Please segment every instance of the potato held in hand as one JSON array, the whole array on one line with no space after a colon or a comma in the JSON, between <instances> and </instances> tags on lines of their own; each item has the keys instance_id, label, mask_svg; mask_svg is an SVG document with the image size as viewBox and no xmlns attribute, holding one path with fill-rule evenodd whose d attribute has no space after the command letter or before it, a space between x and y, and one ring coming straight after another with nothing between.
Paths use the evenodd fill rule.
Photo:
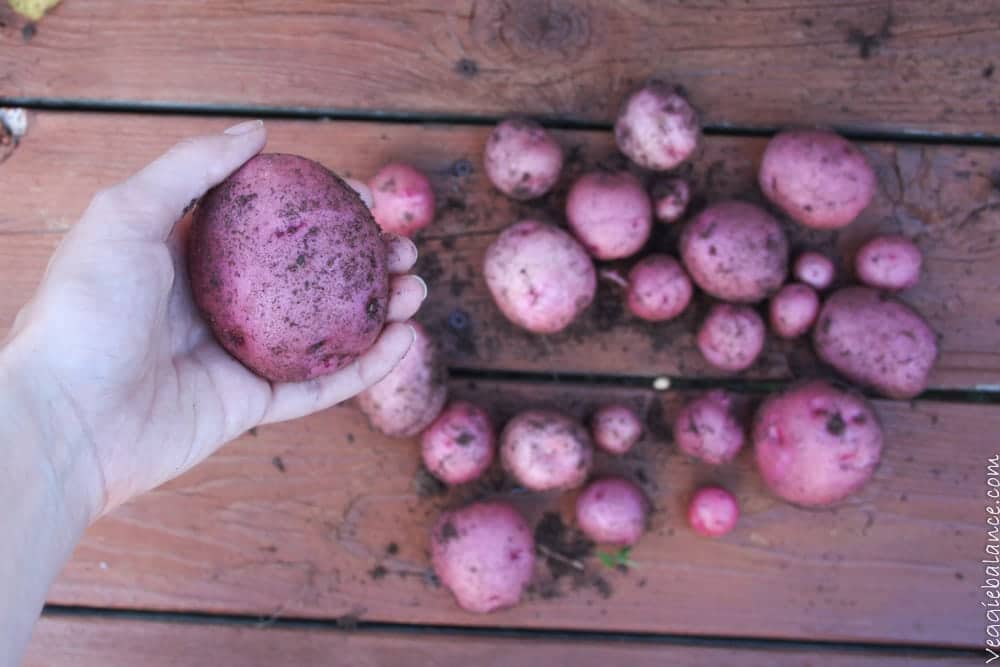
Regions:
<instances>
[{"instance_id":1,"label":"potato held in hand","mask_svg":"<svg viewBox=\"0 0 1000 667\"><path fill-rule=\"evenodd\" d=\"M321 164L295 155L265 154L254 157L204 197L195 212L188 247L188 262L193 298L222 346L247 367L270 381L302 381L339 370L369 348L384 325L388 296L387 250L371 214L354 190Z\"/></svg>"}]
</instances>

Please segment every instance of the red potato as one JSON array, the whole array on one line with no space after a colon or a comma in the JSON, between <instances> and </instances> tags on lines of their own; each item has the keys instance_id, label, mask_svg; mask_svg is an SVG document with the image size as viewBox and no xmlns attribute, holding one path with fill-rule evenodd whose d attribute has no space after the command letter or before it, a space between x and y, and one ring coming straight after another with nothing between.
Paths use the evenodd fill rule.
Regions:
<instances>
[{"instance_id":1,"label":"red potato","mask_svg":"<svg viewBox=\"0 0 1000 667\"><path fill-rule=\"evenodd\" d=\"M576 517L579 528L587 537L597 543L616 546L631 546L637 543L646 529L648 506L642 491L630 481L616 477L595 480L585 488L578 497L576 503Z\"/></svg>"},{"instance_id":2,"label":"red potato","mask_svg":"<svg viewBox=\"0 0 1000 667\"><path fill-rule=\"evenodd\" d=\"M533 491L564 490L580 486L586 479L592 465L593 447L587 430L577 421L561 413L548 410L531 410L521 413L509 421L500 437L500 455L504 469L523 486Z\"/></svg>"},{"instance_id":3,"label":"red potato","mask_svg":"<svg viewBox=\"0 0 1000 667\"><path fill-rule=\"evenodd\" d=\"M418 322L410 321L416 335L414 342L398 365L384 378L358 396L358 404L361 410L368 418L372 426L390 437L411 437L417 435L431 424L442 410L447 398L447 372L435 342Z\"/></svg>"},{"instance_id":4,"label":"red potato","mask_svg":"<svg viewBox=\"0 0 1000 667\"><path fill-rule=\"evenodd\" d=\"M681 451L688 455L712 465L721 465L734 459L744 444L744 428L733 412L733 395L723 390L713 390L683 406L675 421L673 429L674 440Z\"/></svg>"},{"instance_id":5,"label":"red potato","mask_svg":"<svg viewBox=\"0 0 1000 667\"><path fill-rule=\"evenodd\" d=\"M496 443L494 427L486 411L476 405L466 401L454 401L446 407L423 433L421 437L422 456L425 467L438 479L450 485L463 484L479 478L487 469L493 461Z\"/></svg>"},{"instance_id":6,"label":"red potato","mask_svg":"<svg viewBox=\"0 0 1000 667\"><path fill-rule=\"evenodd\" d=\"M863 486L871 476L879 461L883 443L883 434L874 411L860 395L840 389L825 381L815 380L796 385L779 394L771 395L759 409L752 427L757 466L767 486L779 497L794 504L809 507L825 506L840 501Z\"/></svg>"},{"instance_id":7,"label":"red potato","mask_svg":"<svg viewBox=\"0 0 1000 667\"><path fill-rule=\"evenodd\" d=\"M432 187L424 174L410 165L401 163L391 163L381 168L370 183L374 206L372 212L377 223L386 232L409 237L427 226L433 221L435 210L435 198Z\"/></svg>"},{"instance_id":8,"label":"red potato","mask_svg":"<svg viewBox=\"0 0 1000 667\"><path fill-rule=\"evenodd\" d=\"M473 613L486 613L517 604L533 574L535 558L535 546L530 527L521 514L509 503L497 501L475 503L464 508L442 514L431 530L431 557L434 570L443 585L450 590L460 607Z\"/></svg>"},{"instance_id":9,"label":"red potato","mask_svg":"<svg viewBox=\"0 0 1000 667\"><path fill-rule=\"evenodd\" d=\"M793 276L800 282L806 284L818 291L824 290L832 285L835 275L835 268L833 262L823 254L812 251L808 251L801 254L794 263Z\"/></svg>"},{"instance_id":10,"label":"red potato","mask_svg":"<svg viewBox=\"0 0 1000 667\"><path fill-rule=\"evenodd\" d=\"M651 189L651 198L656 219L664 223L673 223L682 218L688 207L691 196L691 190L689 182L682 178L675 177L662 179L656 182Z\"/></svg>"},{"instance_id":11,"label":"red potato","mask_svg":"<svg viewBox=\"0 0 1000 667\"><path fill-rule=\"evenodd\" d=\"M727 304L716 304L712 308L699 330L697 337L697 345L702 355L710 364L719 369L734 372L745 370L753 364L763 349L765 338L765 325L760 316L750 307Z\"/></svg>"},{"instance_id":12,"label":"red potato","mask_svg":"<svg viewBox=\"0 0 1000 667\"><path fill-rule=\"evenodd\" d=\"M680 263L670 256L656 254L645 257L635 264L628 275L627 307L634 315L648 321L658 322L671 320L679 316L688 306L693 295L693 287L689 278Z\"/></svg>"},{"instance_id":13,"label":"red potato","mask_svg":"<svg viewBox=\"0 0 1000 667\"><path fill-rule=\"evenodd\" d=\"M853 287L835 291L823 305L813 332L813 341L818 357L854 383L872 388L886 397L900 399L914 398L927 388L930 374L938 355L937 339L935 333L920 315L904 304L871 288Z\"/></svg>"},{"instance_id":14,"label":"red potato","mask_svg":"<svg viewBox=\"0 0 1000 667\"><path fill-rule=\"evenodd\" d=\"M855 272L861 282L871 287L892 291L897 291L911 287L918 282L922 264L922 253L915 243L901 236L893 235L874 238L860 248L855 259Z\"/></svg>"},{"instance_id":15,"label":"red potato","mask_svg":"<svg viewBox=\"0 0 1000 667\"><path fill-rule=\"evenodd\" d=\"M787 273L788 243L784 232L778 222L763 209L745 202L729 201L709 206L684 228L680 239L681 257L692 280L707 293L721 300L739 303L753 303L763 300L778 290L784 282Z\"/></svg>"},{"instance_id":16,"label":"red potato","mask_svg":"<svg viewBox=\"0 0 1000 667\"><path fill-rule=\"evenodd\" d=\"M502 313L513 323L529 331L546 334L556 333L566 328L593 300L596 290L596 275L592 261L580 244L568 234L555 226L532 220L525 220L505 229L487 249L484 264L485 280L493 298Z\"/></svg>"},{"instance_id":17,"label":"red potato","mask_svg":"<svg viewBox=\"0 0 1000 667\"><path fill-rule=\"evenodd\" d=\"M809 286L799 283L790 283L781 288L771 299L769 305L769 317L772 329L781 338L792 339L803 335L811 328L816 319L820 307L819 298L815 290Z\"/></svg>"},{"instance_id":18,"label":"red potato","mask_svg":"<svg viewBox=\"0 0 1000 667\"><path fill-rule=\"evenodd\" d=\"M384 326L388 299L387 249L367 207L351 187L319 163L295 155L265 154L252 158L227 179L206 194L195 211L187 249L188 265L193 298L221 345L249 369L271 381L300 381L337 371L370 347Z\"/></svg>"},{"instance_id":19,"label":"red potato","mask_svg":"<svg viewBox=\"0 0 1000 667\"><path fill-rule=\"evenodd\" d=\"M610 404L601 407L595 413L591 421L591 432L594 443L600 448L612 454L621 455L630 450L640 439L644 430L642 422L634 411L627 406L619 404Z\"/></svg>"},{"instance_id":20,"label":"red potato","mask_svg":"<svg viewBox=\"0 0 1000 667\"><path fill-rule=\"evenodd\" d=\"M718 486L709 486L699 489L693 496L689 505L688 514L688 521L690 526L696 533L708 537L720 537L730 532L735 526L739 517L739 507L737 499L728 491Z\"/></svg>"},{"instance_id":21,"label":"red potato","mask_svg":"<svg viewBox=\"0 0 1000 667\"><path fill-rule=\"evenodd\" d=\"M830 130L802 129L781 132L771 139L765 150L758 176L761 189L767 198L792 218L805 226L818 229L835 229L843 227L854 221L873 199L877 186L875 173L863 153L847 140Z\"/></svg>"},{"instance_id":22,"label":"red potato","mask_svg":"<svg viewBox=\"0 0 1000 667\"><path fill-rule=\"evenodd\" d=\"M648 196L638 178L626 171L616 172L595 171L584 174L574 183L567 197L566 216L570 228L583 245L594 257L604 260L621 259L632 255L639 251L648 239L652 230L651 205Z\"/></svg>"},{"instance_id":23,"label":"red potato","mask_svg":"<svg viewBox=\"0 0 1000 667\"><path fill-rule=\"evenodd\" d=\"M491 133L487 141L484 158L486 173L493 184L503 193L517 200L529 200L542 196L550 190L558 180L563 164L563 150L547 131L536 122L525 119L509 119L498 124Z\"/></svg>"},{"instance_id":24,"label":"red potato","mask_svg":"<svg viewBox=\"0 0 1000 667\"><path fill-rule=\"evenodd\" d=\"M679 88L659 81L650 81L630 95L623 104L616 121L614 131L618 147L627 157L641 167L656 171L662 171L672 169L690 158L699 146L701 135L700 121L697 113L687 100Z\"/></svg>"}]
</instances>

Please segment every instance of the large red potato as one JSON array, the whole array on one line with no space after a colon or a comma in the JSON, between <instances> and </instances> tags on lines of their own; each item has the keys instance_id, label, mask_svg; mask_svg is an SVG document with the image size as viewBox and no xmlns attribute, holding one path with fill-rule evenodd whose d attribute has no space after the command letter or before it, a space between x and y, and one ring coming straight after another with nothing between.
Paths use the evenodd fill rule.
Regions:
<instances>
[{"instance_id":1,"label":"large red potato","mask_svg":"<svg viewBox=\"0 0 1000 667\"><path fill-rule=\"evenodd\" d=\"M639 179L627 171L614 172L594 171L582 175L573 185L568 195L566 205L566 218L573 233L596 259L610 260L628 257L638 252L649 238L652 227L652 210L649 198Z\"/></svg>"},{"instance_id":2,"label":"large red potato","mask_svg":"<svg viewBox=\"0 0 1000 667\"><path fill-rule=\"evenodd\" d=\"M672 169L690 158L699 146L701 135L700 121L697 114L679 88L656 80L647 83L627 97L619 113L614 128L615 138L619 149L631 160L643 168L658 171Z\"/></svg>"},{"instance_id":3,"label":"large red potato","mask_svg":"<svg viewBox=\"0 0 1000 667\"><path fill-rule=\"evenodd\" d=\"M564 490L580 486L586 479L591 468L593 456L593 446L587 430L577 421L559 412L548 410L530 410L521 413L509 421L502 433L500 440L500 455L504 469L523 486L533 491Z\"/></svg>"}]
</instances>

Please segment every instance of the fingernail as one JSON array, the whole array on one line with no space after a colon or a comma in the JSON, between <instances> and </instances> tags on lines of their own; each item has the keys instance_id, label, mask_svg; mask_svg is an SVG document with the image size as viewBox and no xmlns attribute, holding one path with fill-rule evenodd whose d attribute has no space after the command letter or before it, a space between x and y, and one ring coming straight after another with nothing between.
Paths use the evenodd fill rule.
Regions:
<instances>
[{"instance_id":1,"label":"fingernail","mask_svg":"<svg viewBox=\"0 0 1000 667\"><path fill-rule=\"evenodd\" d=\"M255 120L242 122L226 129L223 133L227 135L240 135L248 133L258 129L263 126L263 120Z\"/></svg>"},{"instance_id":2,"label":"fingernail","mask_svg":"<svg viewBox=\"0 0 1000 667\"><path fill-rule=\"evenodd\" d=\"M425 300L427 298L429 291L428 285L426 283L421 277L417 275L413 275L414 278L419 281L423 289L423 295L421 300Z\"/></svg>"}]
</instances>

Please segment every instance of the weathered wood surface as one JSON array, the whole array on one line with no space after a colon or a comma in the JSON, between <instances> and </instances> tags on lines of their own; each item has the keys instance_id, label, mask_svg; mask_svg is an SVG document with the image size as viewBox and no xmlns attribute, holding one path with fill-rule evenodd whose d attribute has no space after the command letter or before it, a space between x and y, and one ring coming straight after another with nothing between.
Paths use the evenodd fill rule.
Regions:
<instances>
[{"instance_id":1,"label":"weathered wood surface","mask_svg":"<svg viewBox=\"0 0 1000 667\"><path fill-rule=\"evenodd\" d=\"M825 0L776 0L766 3L720 0L650 2L643 0L417 0L389 3L264 0L253 2L179 0L133 3L110 0L68 0L37 24L26 28L3 4L0 33L0 96L172 104L256 106L494 115L515 112L609 121L628 88L649 75L664 77L685 85L709 124L751 126L814 123L895 130L933 130L1000 135L1000 35L996 1L861 0L831 3Z\"/></svg>"},{"instance_id":2,"label":"weathered wood surface","mask_svg":"<svg viewBox=\"0 0 1000 667\"><path fill-rule=\"evenodd\" d=\"M441 509L483 495L508 495L534 521L550 510L571 518L572 496L550 498L515 492L495 477L440 497L419 473L416 442L388 439L372 432L359 412L345 406L296 422L263 428L229 445L187 475L123 507L94 526L50 593L52 603L104 607L235 613L271 617L354 618L405 623L642 632L980 647L983 640L983 611L979 603L985 523L986 460L995 453L1000 411L990 406L921 402L876 404L888 438L884 459L873 480L859 493L834 510L805 511L771 498L763 488L746 450L734 464L717 470L694 464L677 453L666 433L683 396L603 387L455 381L451 394L486 404L499 423L525 406L554 406L584 418L603 400L624 400L641 412L651 434L624 460L598 456L597 473L617 472L639 480L655 507L650 530L631 555L638 567L625 573L609 570L596 557L579 556L587 572L557 577L545 563L539 563L534 589L522 606L486 616L463 614L428 575L428 530ZM723 482L739 496L744 514L736 531L721 540L700 539L684 526L685 500L699 483Z\"/></svg>"},{"instance_id":3,"label":"weathered wood surface","mask_svg":"<svg viewBox=\"0 0 1000 667\"><path fill-rule=\"evenodd\" d=\"M559 132L558 137L571 153L567 173L556 193L534 204L516 204L492 189L479 166L487 129L455 126L271 121L269 150L300 152L352 176L367 178L386 160L409 159L430 174L439 199L439 217L421 238L422 258L419 269L433 289L421 317L439 337L453 366L485 369L699 377L719 375L703 362L693 345L693 334L707 303L701 301L677 322L653 326L624 314L615 286L603 282L595 305L565 332L551 338L528 334L508 323L494 306L480 275L483 251L500 229L522 217L537 216L557 221L562 218L562 201L570 179L592 164L615 159L611 137L605 132ZM810 233L788 224L796 248L822 248L842 258L877 231L901 232L917 240L927 257L922 283L903 297L925 315L941 336L942 355L931 385L940 388L1000 387L1000 271L1000 149L928 145L875 143L863 145L879 172L880 194L859 221L841 233ZM61 232L71 226L95 190L123 178L182 136L219 130L229 122L224 119L50 112L31 114L27 136L0 167L0 272L5 287L0 293L0 331L9 326L15 312L32 291ZM751 138L711 137L691 172L701 202L736 196L758 199L754 172L765 141ZM807 343L769 342L761 361L742 377L785 378L814 372L816 363ZM660 226L649 248L673 251L677 229Z\"/></svg>"},{"instance_id":4,"label":"weathered wood surface","mask_svg":"<svg viewBox=\"0 0 1000 667\"><path fill-rule=\"evenodd\" d=\"M23 667L174 667L212 667L236 665L249 667L349 665L353 667L467 667L474 664L495 667L523 667L527 665L573 665L577 667L607 667L611 665L661 667L665 664L689 667L715 667L726 663L754 667L782 667L820 665L831 667L855 667L860 665L949 667L970 662L962 657L907 652L790 647L786 648L689 646L635 642L631 643L549 639L376 632L349 632L319 629L281 629L92 618L45 617L39 623Z\"/></svg>"}]
</instances>

